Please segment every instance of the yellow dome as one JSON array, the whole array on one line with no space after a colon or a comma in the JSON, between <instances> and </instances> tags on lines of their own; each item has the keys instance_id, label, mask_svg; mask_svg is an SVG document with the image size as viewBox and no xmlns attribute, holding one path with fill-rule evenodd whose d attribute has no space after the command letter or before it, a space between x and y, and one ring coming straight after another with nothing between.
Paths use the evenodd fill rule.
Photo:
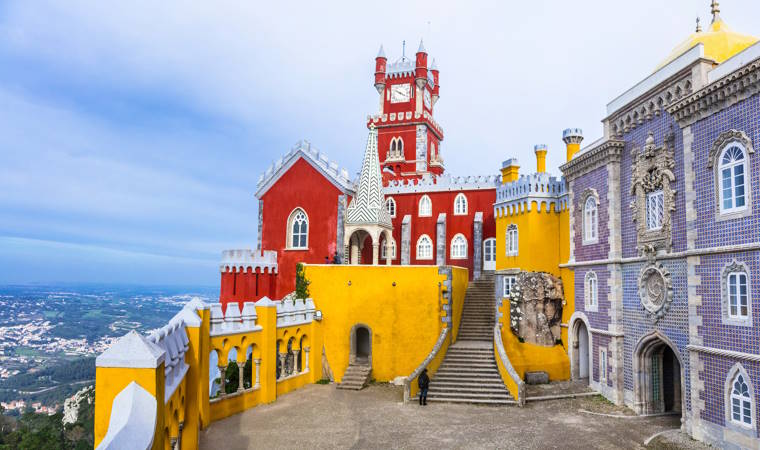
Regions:
<instances>
[{"instance_id":1,"label":"yellow dome","mask_svg":"<svg viewBox=\"0 0 760 450\"><path fill-rule=\"evenodd\" d=\"M759 41L756 37L733 32L718 15L714 14L713 21L706 32L698 31L692 34L683 42L676 47L672 52L657 68L658 70L674 60L684 53L700 43L704 45L704 56L708 59L721 63L750 46Z\"/></svg>"}]
</instances>

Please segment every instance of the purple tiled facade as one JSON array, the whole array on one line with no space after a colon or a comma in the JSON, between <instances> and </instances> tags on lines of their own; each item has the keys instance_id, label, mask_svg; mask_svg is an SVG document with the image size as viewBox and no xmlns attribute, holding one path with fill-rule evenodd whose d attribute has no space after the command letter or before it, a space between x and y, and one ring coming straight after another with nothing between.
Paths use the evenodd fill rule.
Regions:
<instances>
[{"instance_id":1,"label":"purple tiled facade","mask_svg":"<svg viewBox=\"0 0 760 450\"><path fill-rule=\"evenodd\" d=\"M604 120L611 135L582 151L563 167L573 201L571 266L575 275L575 313L569 325L569 341L578 348L581 321L589 326L590 384L613 402L626 404L640 413L681 411L684 429L698 439L729 448L760 448L760 263L760 153L754 150L760 143L760 58L736 69L732 75L708 82L710 64L694 60L690 72L685 70L658 83ZM738 142L744 150L744 174L747 208L720 212L718 168L721 151ZM747 275L748 315L728 313L729 299L728 274ZM583 203L590 189L598 194L598 242L583 244ZM670 215L670 235L666 226L650 229L636 219L652 214L645 201L660 190L665 193L663 210ZM732 415L731 388L740 375L750 391L752 417ZM597 306L587 308L585 276L594 271L598 281ZM603 347L608 353L607 376L601 378L599 354ZM673 102L666 107L651 109L660 95ZM652 169L652 161L672 160L672 167L657 166L659 172ZM684 96L671 100L672 92L682 92L684 85L688 87ZM642 182L632 189L636 172ZM675 192L671 203L666 185ZM703 86L701 91L691 92L690 87Z\"/></svg>"}]
</instances>

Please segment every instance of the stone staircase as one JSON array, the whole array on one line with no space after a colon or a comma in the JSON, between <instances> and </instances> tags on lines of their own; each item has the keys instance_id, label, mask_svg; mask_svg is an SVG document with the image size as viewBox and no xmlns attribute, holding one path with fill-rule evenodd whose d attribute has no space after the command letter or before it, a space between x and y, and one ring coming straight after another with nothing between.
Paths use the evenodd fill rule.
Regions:
<instances>
[{"instance_id":1,"label":"stone staircase","mask_svg":"<svg viewBox=\"0 0 760 450\"><path fill-rule=\"evenodd\" d=\"M472 281L469 285L466 294L457 341L493 341L493 332L495 309L494 279L493 272L483 272L480 279Z\"/></svg>"},{"instance_id":2,"label":"stone staircase","mask_svg":"<svg viewBox=\"0 0 760 450\"><path fill-rule=\"evenodd\" d=\"M348 367L340 383L336 387L337 389L356 390L362 390L366 385L368 383L371 371L371 367L369 364L359 363L351 363Z\"/></svg>"},{"instance_id":3,"label":"stone staircase","mask_svg":"<svg viewBox=\"0 0 760 450\"><path fill-rule=\"evenodd\" d=\"M443 362L431 380L427 400L434 402L467 403L493 405L506 405L517 404L507 390L499 373L494 356L493 339L494 313L495 309L493 273L485 272L479 280L470 283L466 294L464 308L457 342L449 347Z\"/></svg>"}]
</instances>

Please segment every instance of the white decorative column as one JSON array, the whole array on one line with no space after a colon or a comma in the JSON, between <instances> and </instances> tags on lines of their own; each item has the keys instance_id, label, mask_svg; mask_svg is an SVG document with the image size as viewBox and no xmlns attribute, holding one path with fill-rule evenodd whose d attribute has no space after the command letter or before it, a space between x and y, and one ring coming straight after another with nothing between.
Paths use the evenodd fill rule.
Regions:
<instances>
[{"instance_id":1,"label":"white decorative column","mask_svg":"<svg viewBox=\"0 0 760 450\"><path fill-rule=\"evenodd\" d=\"M285 374L285 370L286 354L280 353L278 355L280 363L280 369L278 373L279 375L278 379L279 378L283 378Z\"/></svg>"},{"instance_id":2,"label":"white decorative column","mask_svg":"<svg viewBox=\"0 0 760 450\"><path fill-rule=\"evenodd\" d=\"M297 373L298 368L297 365L298 362L300 357L300 350L294 350L294 358L293 369L293 373Z\"/></svg>"},{"instance_id":3,"label":"white decorative column","mask_svg":"<svg viewBox=\"0 0 760 450\"><path fill-rule=\"evenodd\" d=\"M255 365L255 383L253 387L255 389L261 388L260 387L260 367L261 359L258 358L253 360Z\"/></svg>"},{"instance_id":4,"label":"white decorative column","mask_svg":"<svg viewBox=\"0 0 760 450\"><path fill-rule=\"evenodd\" d=\"M304 356L303 371L308 373L309 369L309 357L310 347L304 347Z\"/></svg>"},{"instance_id":5,"label":"white decorative column","mask_svg":"<svg viewBox=\"0 0 760 450\"><path fill-rule=\"evenodd\" d=\"M372 247L372 265L378 265L379 261L379 243L377 242L373 242Z\"/></svg>"},{"instance_id":6,"label":"white decorative column","mask_svg":"<svg viewBox=\"0 0 760 450\"><path fill-rule=\"evenodd\" d=\"M220 393L222 396L226 395L226 389L225 391L226 381L225 382L226 374L226 366L224 365L219 365L218 368L220 372Z\"/></svg>"},{"instance_id":7,"label":"white decorative column","mask_svg":"<svg viewBox=\"0 0 760 450\"><path fill-rule=\"evenodd\" d=\"M244 385L244 371L245 363L242 363L238 362L239 380L239 385L237 391L237 392L241 392L245 390Z\"/></svg>"}]
</instances>

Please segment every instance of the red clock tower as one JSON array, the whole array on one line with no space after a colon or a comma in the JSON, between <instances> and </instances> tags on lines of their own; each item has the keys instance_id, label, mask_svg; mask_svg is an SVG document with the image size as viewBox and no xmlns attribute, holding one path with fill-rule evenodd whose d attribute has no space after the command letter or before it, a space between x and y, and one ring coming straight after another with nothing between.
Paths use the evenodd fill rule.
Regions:
<instances>
[{"instance_id":1,"label":"red clock tower","mask_svg":"<svg viewBox=\"0 0 760 450\"><path fill-rule=\"evenodd\" d=\"M433 59L432 67L428 67L428 55L421 41L414 60L409 59L402 52L402 57L393 63L388 64L382 45L376 58L375 75L375 87L379 94L379 113L369 117L367 125L374 124L378 131L378 144L379 156L384 182L395 179L420 178L426 174L442 175L444 171L443 160L440 153L440 145L443 138L443 131L433 118L434 107L439 97L439 72Z\"/></svg>"}]
</instances>

